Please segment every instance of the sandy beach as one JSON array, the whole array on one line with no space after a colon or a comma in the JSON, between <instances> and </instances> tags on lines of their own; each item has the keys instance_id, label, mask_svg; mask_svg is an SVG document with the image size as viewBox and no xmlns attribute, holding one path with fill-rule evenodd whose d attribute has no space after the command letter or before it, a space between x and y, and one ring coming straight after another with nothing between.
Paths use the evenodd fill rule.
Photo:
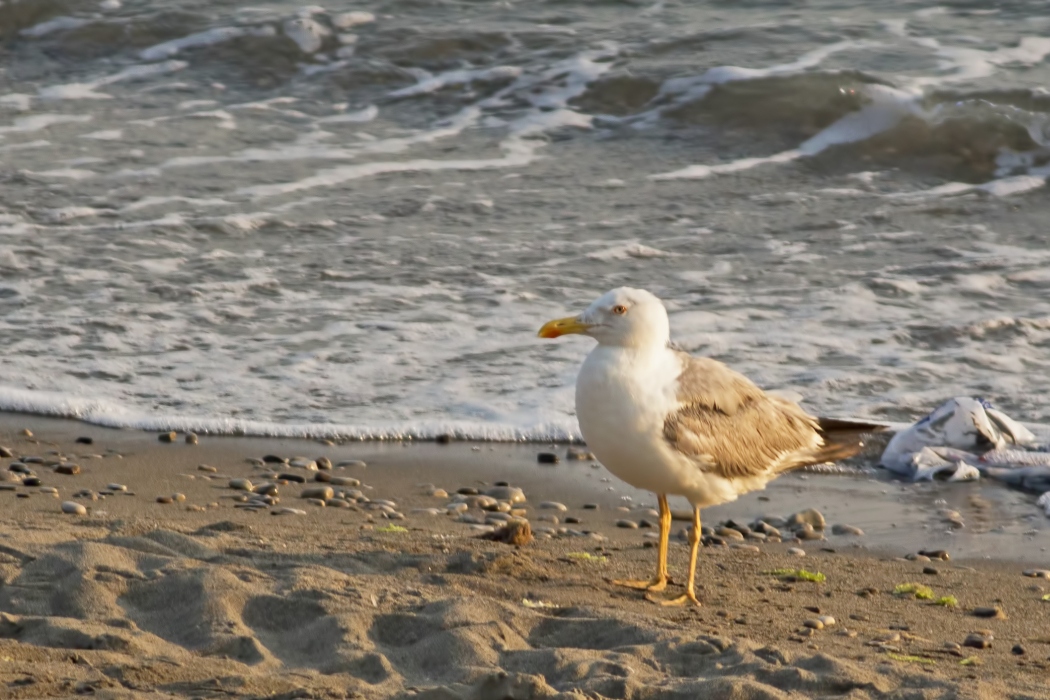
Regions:
<instances>
[{"instance_id":1,"label":"sandy beach","mask_svg":"<svg viewBox=\"0 0 1050 700\"><path fill-rule=\"evenodd\" d=\"M110 430L68 421L5 413L0 420L0 444L11 450L0 492L0 693L5 699L95 696L101 698L421 698L436 699L617 698L1046 698L1050 653L1050 573L1037 571L1046 554L1025 540L999 558L961 555L936 528L909 527L896 544L880 534L834 535L842 513L820 505L863 487L893 488L892 482L816 474L706 513L705 525L752 523L761 508L788 516L787 507L815 506L827 520L812 540L796 541L785 524L780 537L718 532L726 544L703 547L699 568L701 608L661 608L605 579L646 574L655 561L651 528L616 526L647 520L644 494L630 493L587 460L567 460L565 446L355 443L200 437L198 444L162 443L155 433ZM460 489L495 493L531 522L536 538L520 546L484 539L486 524L512 516L482 499L446 510ZM1009 528L996 526L1009 492L999 488L1001 502L987 501L985 533L967 536L1009 542ZM681 581L688 548L673 536L671 571ZM250 506L244 481L277 500L256 509ZM299 497L307 489L333 490L329 503ZM539 465L538 452L555 452L559 464ZM980 510L970 509L967 530L980 529ZM987 498L976 484L959 500ZM10 472L10 463L25 465L40 482L22 472ZM62 512L66 501L83 506L83 514ZM864 529L866 515L858 508L854 525ZM900 504L901 518L920 507ZM290 459L292 463L262 462L266 456Z\"/></svg>"}]
</instances>

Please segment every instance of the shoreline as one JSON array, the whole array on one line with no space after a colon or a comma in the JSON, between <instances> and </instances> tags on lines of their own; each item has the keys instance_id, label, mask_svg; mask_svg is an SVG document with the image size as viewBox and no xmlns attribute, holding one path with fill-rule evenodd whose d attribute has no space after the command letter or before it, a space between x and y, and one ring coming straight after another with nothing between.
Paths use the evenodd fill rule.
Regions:
<instances>
[{"instance_id":1,"label":"shoreline","mask_svg":"<svg viewBox=\"0 0 1050 700\"><path fill-rule=\"evenodd\" d=\"M940 498L997 497L961 484L903 499L914 485L851 476L800 474L729 505L705 510L705 525L815 507L827 517L826 539L778 543L742 538L702 549L698 571L702 608L662 608L606 579L647 575L656 561L651 529L617 526L620 519L639 524L652 497L630 490L584 459L539 465L536 445L346 444L273 438L201 437L197 445L159 442L155 433L98 428L71 421L0 414L0 444L42 460L29 463L43 483L0 490L0 682L13 700L91 692L103 698L204 697L329 697L454 699L575 697L573 691L604 698L643 697L842 697L942 697L957 691L998 698L1019 690L1043 698L1049 661L1050 579L1023 576L1047 556L1001 556L1024 551L1025 535L992 531L1012 503L989 501L987 533L944 536L917 528L889 541L878 526L860 538L830 534L845 511L858 523L877 522L887 509L911 520L886 532L918 527L926 504ZM536 540L520 547L483 539L486 512L468 506L471 524L443 511L459 488L492 489L501 480L521 490ZM246 492L229 488L234 479L262 484L274 470L304 479L276 484L279 502L255 512L245 507ZM300 498L301 491L335 482L367 497L338 507ZM259 463L268 454L332 461L331 470ZM672 577L681 582L688 551L674 523L670 556ZM967 555L963 537L999 550L996 560ZM904 583L930 587L932 599L902 593ZM918 549L948 549L950 560L915 556ZM79 465L77 474L54 473L48 461ZM978 632L986 636L987 648L960 646ZM84 516L61 512L66 500L85 506ZM784 572L800 569L824 576L820 583ZM968 529L979 529L978 510L966 513ZM548 500L562 502L565 511L541 507ZM186 500L158 503L179 492Z\"/></svg>"}]
</instances>

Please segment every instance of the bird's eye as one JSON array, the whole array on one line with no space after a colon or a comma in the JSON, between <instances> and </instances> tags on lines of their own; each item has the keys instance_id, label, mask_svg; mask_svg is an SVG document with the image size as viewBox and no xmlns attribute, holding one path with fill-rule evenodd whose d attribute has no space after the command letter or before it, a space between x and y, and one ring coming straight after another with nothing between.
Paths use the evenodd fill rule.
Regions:
<instances>
[{"instance_id":1,"label":"bird's eye","mask_svg":"<svg viewBox=\"0 0 1050 700\"><path fill-rule=\"evenodd\" d=\"M623 305L617 305L612 308L612 313L619 315L625 315L627 312L627 307Z\"/></svg>"}]
</instances>

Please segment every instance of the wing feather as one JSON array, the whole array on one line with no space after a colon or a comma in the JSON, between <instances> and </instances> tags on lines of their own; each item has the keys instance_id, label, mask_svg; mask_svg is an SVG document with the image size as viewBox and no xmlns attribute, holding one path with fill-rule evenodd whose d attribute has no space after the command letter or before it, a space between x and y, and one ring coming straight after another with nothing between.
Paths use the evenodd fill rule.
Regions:
<instances>
[{"instance_id":1,"label":"wing feather","mask_svg":"<svg viewBox=\"0 0 1050 700\"><path fill-rule=\"evenodd\" d=\"M664 420L664 437L679 451L693 459L701 469L729 479L768 475L811 463L823 444L817 420L794 403L766 394L748 379L719 362L706 358L695 358L680 352L683 370L679 378L678 398L682 406Z\"/></svg>"}]
</instances>

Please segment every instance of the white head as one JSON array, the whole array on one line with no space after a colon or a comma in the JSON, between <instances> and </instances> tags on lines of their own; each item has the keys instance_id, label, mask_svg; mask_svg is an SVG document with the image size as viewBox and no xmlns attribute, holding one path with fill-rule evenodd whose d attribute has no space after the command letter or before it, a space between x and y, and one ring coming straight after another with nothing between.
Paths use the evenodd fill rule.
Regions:
<instances>
[{"instance_id":1,"label":"white head","mask_svg":"<svg viewBox=\"0 0 1050 700\"><path fill-rule=\"evenodd\" d=\"M666 310L659 298L645 290L621 287L604 294L589 305L587 309L577 316L554 320L544 325L539 332L539 337L554 338L568 334L582 334L595 338L601 345L634 348L665 347L669 341L669 323Z\"/></svg>"}]
</instances>

